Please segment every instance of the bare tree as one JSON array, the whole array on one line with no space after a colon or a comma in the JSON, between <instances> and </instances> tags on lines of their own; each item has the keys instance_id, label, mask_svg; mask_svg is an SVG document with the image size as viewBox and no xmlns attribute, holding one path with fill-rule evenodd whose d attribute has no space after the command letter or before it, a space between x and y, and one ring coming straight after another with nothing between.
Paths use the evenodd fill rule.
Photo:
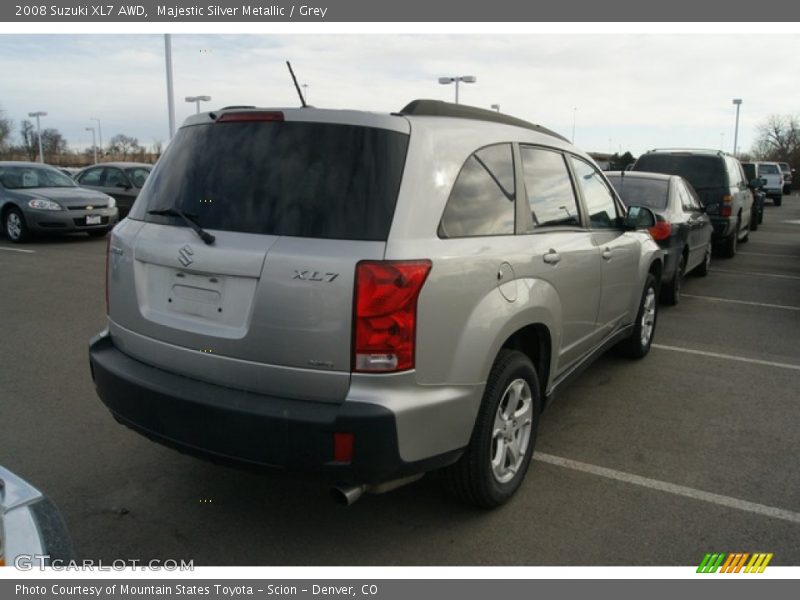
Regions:
<instances>
[{"instance_id":1,"label":"bare tree","mask_svg":"<svg viewBox=\"0 0 800 600\"><path fill-rule=\"evenodd\" d=\"M56 157L60 158L67 150L67 143L62 134L56 128L47 128L41 131L42 141L42 147L45 157L49 157L48 161L53 162Z\"/></svg>"},{"instance_id":2,"label":"bare tree","mask_svg":"<svg viewBox=\"0 0 800 600\"><path fill-rule=\"evenodd\" d=\"M23 120L20 125L21 148L31 161L35 161L38 153L38 141L35 127L29 120Z\"/></svg>"},{"instance_id":3,"label":"bare tree","mask_svg":"<svg viewBox=\"0 0 800 600\"><path fill-rule=\"evenodd\" d=\"M11 120L6 117L4 110L0 109L0 151L4 151L8 147L13 124Z\"/></svg>"},{"instance_id":4,"label":"bare tree","mask_svg":"<svg viewBox=\"0 0 800 600\"><path fill-rule=\"evenodd\" d=\"M111 138L108 149L110 154L115 154L121 156L122 160L127 159L128 155L133 153L140 148L137 138L121 134L117 134Z\"/></svg>"},{"instance_id":5,"label":"bare tree","mask_svg":"<svg viewBox=\"0 0 800 600\"><path fill-rule=\"evenodd\" d=\"M163 151L163 140L159 139L154 139L152 147L152 153L157 160L161 155Z\"/></svg>"},{"instance_id":6,"label":"bare tree","mask_svg":"<svg viewBox=\"0 0 800 600\"><path fill-rule=\"evenodd\" d=\"M797 116L789 115L772 115L758 127L758 135L752 149L752 153L761 160L771 160L796 164L800 161L800 120Z\"/></svg>"}]
</instances>

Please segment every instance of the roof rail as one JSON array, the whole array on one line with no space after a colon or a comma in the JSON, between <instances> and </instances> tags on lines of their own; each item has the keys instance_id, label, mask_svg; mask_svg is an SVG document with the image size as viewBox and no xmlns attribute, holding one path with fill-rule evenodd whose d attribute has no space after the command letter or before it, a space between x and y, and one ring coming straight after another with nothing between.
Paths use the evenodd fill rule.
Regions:
<instances>
[{"instance_id":1,"label":"roof rail","mask_svg":"<svg viewBox=\"0 0 800 600\"><path fill-rule=\"evenodd\" d=\"M398 114L412 116L431 116L461 118L499 123L524 128L557 138L568 143L568 139L553 131L536 124L491 110L436 100L418 99L407 104Z\"/></svg>"},{"instance_id":2,"label":"roof rail","mask_svg":"<svg viewBox=\"0 0 800 600\"><path fill-rule=\"evenodd\" d=\"M711 149L707 148L655 148L646 152L646 154L657 152L673 152L696 153L700 153L720 155L726 155L730 154L722 150Z\"/></svg>"}]
</instances>

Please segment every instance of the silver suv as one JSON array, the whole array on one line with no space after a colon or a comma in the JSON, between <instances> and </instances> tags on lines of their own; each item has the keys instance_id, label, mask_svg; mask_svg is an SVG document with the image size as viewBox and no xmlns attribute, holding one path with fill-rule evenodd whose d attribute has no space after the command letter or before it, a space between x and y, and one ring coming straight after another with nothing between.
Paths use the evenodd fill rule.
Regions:
<instances>
[{"instance_id":1,"label":"silver suv","mask_svg":"<svg viewBox=\"0 0 800 600\"><path fill-rule=\"evenodd\" d=\"M154 169L127 218L111 233L107 272L108 328L90 342L91 367L98 394L118 421L159 442L198 455L313 474L336 485L342 499L351 502L364 491L385 491L440 468L458 496L481 506L498 506L517 491L531 460L540 412L566 381L613 344L634 358L648 353L655 329L662 256L646 228L656 225L652 211L636 207L626 210L589 156L552 131L496 112L432 101L415 101L394 115L340 110L229 108L188 118Z\"/></svg>"}]
</instances>

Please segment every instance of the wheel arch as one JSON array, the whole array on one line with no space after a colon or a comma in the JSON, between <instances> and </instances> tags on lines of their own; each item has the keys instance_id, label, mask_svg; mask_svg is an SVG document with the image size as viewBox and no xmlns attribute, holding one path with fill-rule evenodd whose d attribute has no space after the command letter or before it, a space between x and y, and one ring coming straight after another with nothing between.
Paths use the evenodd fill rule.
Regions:
<instances>
[{"instance_id":1,"label":"wheel arch","mask_svg":"<svg viewBox=\"0 0 800 600\"><path fill-rule=\"evenodd\" d=\"M536 369L542 402L541 408L544 409L544 400L546 396L547 386L550 375L552 348L552 340L549 328L542 323L531 323L517 330L506 339L501 346L500 350L506 349L519 351L527 356L531 361Z\"/></svg>"}]
</instances>

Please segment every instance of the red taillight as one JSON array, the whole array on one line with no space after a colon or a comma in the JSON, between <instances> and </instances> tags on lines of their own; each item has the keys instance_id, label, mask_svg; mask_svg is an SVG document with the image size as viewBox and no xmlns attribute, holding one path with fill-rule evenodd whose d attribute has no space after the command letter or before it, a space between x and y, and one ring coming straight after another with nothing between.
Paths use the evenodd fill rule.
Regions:
<instances>
[{"instance_id":1,"label":"red taillight","mask_svg":"<svg viewBox=\"0 0 800 600\"><path fill-rule=\"evenodd\" d=\"M279 111L249 111L245 112L235 112L225 113L219 116L215 121L216 123L233 122L267 121L280 122L284 121L284 114Z\"/></svg>"},{"instance_id":2,"label":"red taillight","mask_svg":"<svg viewBox=\"0 0 800 600\"><path fill-rule=\"evenodd\" d=\"M361 372L389 372L406 370L414 367L415 353L415 333L418 296L431 268L430 260L410 261L361 261L356 267L354 310L354 337L353 370Z\"/></svg>"},{"instance_id":3,"label":"red taillight","mask_svg":"<svg viewBox=\"0 0 800 600\"><path fill-rule=\"evenodd\" d=\"M725 216L727 217L732 215L732 207L731 205L734 198L730 195L725 195L722 199L723 203L720 208L720 216Z\"/></svg>"},{"instance_id":4,"label":"red taillight","mask_svg":"<svg viewBox=\"0 0 800 600\"><path fill-rule=\"evenodd\" d=\"M107 236L107 243L105 265L105 296L106 314L109 315L109 280L108 276L109 266L109 257L111 241L111 235L110 232Z\"/></svg>"},{"instance_id":5,"label":"red taillight","mask_svg":"<svg viewBox=\"0 0 800 600\"><path fill-rule=\"evenodd\" d=\"M658 221L654 227L649 228L649 232L655 241L662 240L669 238L672 232L672 224L667 221Z\"/></svg>"},{"instance_id":6,"label":"red taillight","mask_svg":"<svg viewBox=\"0 0 800 600\"><path fill-rule=\"evenodd\" d=\"M346 463L352 462L354 446L354 435L351 433L344 433L336 432L334 435L334 461Z\"/></svg>"}]
</instances>

